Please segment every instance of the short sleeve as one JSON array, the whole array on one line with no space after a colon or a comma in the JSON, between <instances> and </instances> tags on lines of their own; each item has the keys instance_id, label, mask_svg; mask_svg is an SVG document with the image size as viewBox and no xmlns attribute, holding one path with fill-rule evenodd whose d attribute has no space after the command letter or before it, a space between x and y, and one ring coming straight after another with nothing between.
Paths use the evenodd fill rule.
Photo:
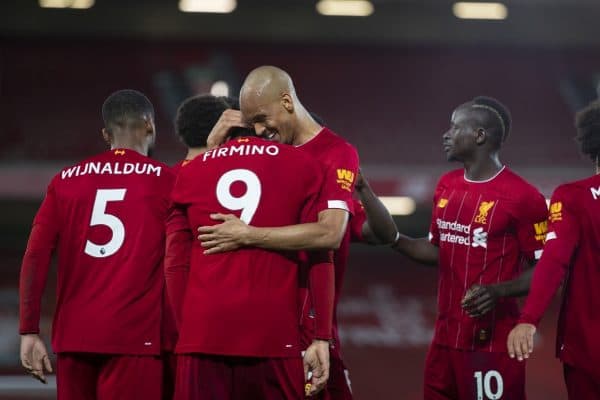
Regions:
<instances>
[{"instance_id":1,"label":"short sleeve","mask_svg":"<svg viewBox=\"0 0 600 400\"><path fill-rule=\"evenodd\" d=\"M318 219L318 214L322 211L328 208L323 200L323 191L324 171L321 165L315 160L311 159L303 170L306 172L304 181L305 191L307 194L303 209L301 215L301 223L307 223L316 222Z\"/></svg>"},{"instance_id":2,"label":"short sleeve","mask_svg":"<svg viewBox=\"0 0 600 400\"><path fill-rule=\"evenodd\" d=\"M352 200L353 204L354 214L350 219L349 223L350 239L353 242L364 242L363 233L363 226L367 219L366 213L364 207L360 201L354 199Z\"/></svg>"},{"instance_id":3,"label":"short sleeve","mask_svg":"<svg viewBox=\"0 0 600 400\"><path fill-rule=\"evenodd\" d=\"M328 154L328 158L324 166L324 181L322 193L325 208L334 209L343 209L354 214L353 205L353 196L355 181L358 172L359 164L358 152L349 144L345 144L337 147Z\"/></svg>"},{"instance_id":4,"label":"short sleeve","mask_svg":"<svg viewBox=\"0 0 600 400\"><path fill-rule=\"evenodd\" d=\"M435 189L433 198L432 215L428 236L429 242L439 248L439 233L438 226L436 220L436 212L437 208L442 208L446 206L447 200L443 200L441 195L443 192L444 183L443 185L443 178L441 178L437 185Z\"/></svg>"},{"instance_id":5,"label":"short sleeve","mask_svg":"<svg viewBox=\"0 0 600 400\"><path fill-rule=\"evenodd\" d=\"M538 191L532 195L523 197L516 205L515 216L516 214L516 230L520 251L529 260L538 260L541 256L548 228L548 224L547 220L548 214L548 210L545 199Z\"/></svg>"}]
</instances>

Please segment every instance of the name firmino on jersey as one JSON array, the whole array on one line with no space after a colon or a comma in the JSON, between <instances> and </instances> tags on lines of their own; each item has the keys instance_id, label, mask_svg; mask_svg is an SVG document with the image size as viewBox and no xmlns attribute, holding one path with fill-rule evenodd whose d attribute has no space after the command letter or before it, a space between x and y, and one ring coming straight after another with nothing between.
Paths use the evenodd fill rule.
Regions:
<instances>
[{"instance_id":1,"label":"name firmino on jersey","mask_svg":"<svg viewBox=\"0 0 600 400\"><path fill-rule=\"evenodd\" d=\"M274 145L262 145L250 144L246 145L240 145L220 148L208 151L203 154L203 161L220 157L225 157L237 155L243 156L256 155L262 155L266 154L272 156L276 156L279 152L279 148Z\"/></svg>"},{"instance_id":2,"label":"name firmino on jersey","mask_svg":"<svg viewBox=\"0 0 600 400\"><path fill-rule=\"evenodd\" d=\"M101 175L105 174L114 175L127 175L131 174L144 175L153 175L160 176L161 172L161 166L156 166L148 163L144 163L94 162L90 162L85 164L72 167L66 169L61 172L62 179L70 178L76 176L90 175L92 174Z\"/></svg>"}]
</instances>

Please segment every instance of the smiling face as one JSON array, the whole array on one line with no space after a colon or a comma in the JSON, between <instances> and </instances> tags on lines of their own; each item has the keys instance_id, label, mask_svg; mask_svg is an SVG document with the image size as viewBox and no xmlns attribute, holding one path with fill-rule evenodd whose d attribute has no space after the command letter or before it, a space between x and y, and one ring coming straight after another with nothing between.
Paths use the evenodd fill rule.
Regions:
<instances>
[{"instance_id":1,"label":"smiling face","mask_svg":"<svg viewBox=\"0 0 600 400\"><path fill-rule=\"evenodd\" d=\"M242 91L240 98L240 107L244 119L255 131L257 135L266 139L275 141L286 144L293 144L295 135L295 123L292 99L288 94L284 94L279 98L269 100L260 95L260 92L249 89Z\"/></svg>"},{"instance_id":2,"label":"smiling face","mask_svg":"<svg viewBox=\"0 0 600 400\"><path fill-rule=\"evenodd\" d=\"M472 157L478 147L478 140L479 134L475 119L470 109L465 106L461 106L453 112L449 130L444 133L443 138L443 148L448 161L464 161Z\"/></svg>"}]
</instances>

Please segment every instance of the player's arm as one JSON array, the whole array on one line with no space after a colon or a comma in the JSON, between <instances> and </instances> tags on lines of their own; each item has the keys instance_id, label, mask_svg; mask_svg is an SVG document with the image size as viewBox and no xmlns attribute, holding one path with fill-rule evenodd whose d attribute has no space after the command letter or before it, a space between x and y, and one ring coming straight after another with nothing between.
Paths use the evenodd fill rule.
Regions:
<instances>
[{"instance_id":1,"label":"player's arm","mask_svg":"<svg viewBox=\"0 0 600 400\"><path fill-rule=\"evenodd\" d=\"M433 266L438 264L439 252L439 248L435 245L427 238L411 238L398 232L398 237L391 247L395 250L399 252L413 260L426 265L431 265Z\"/></svg>"},{"instance_id":2,"label":"player's arm","mask_svg":"<svg viewBox=\"0 0 600 400\"><path fill-rule=\"evenodd\" d=\"M46 347L39 335L39 326L41 310L41 299L46 285L51 258L58 239L59 229L59 222L56 209L56 201L54 188L51 183L47 194L35 218L21 266L19 289L19 301L20 323L19 331L21 336L20 355L22 364L29 374L46 384L44 369L48 372L52 372L52 368Z\"/></svg>"},{"instance_id":3,"label":"player's arm","mask_svg":"<svg viewBox=\"0 0 600 400\"><path fill-rule=\"evenodd\" d=\"M251 246L277 250L334 250L339 248L345 233L351 209L355 177L358 170L358 156L355 150L349 145L341 145L328 154L329 160L327 165L319 165L320 170L314 174L322 175L321 197L320 202L324 204L316 222L280 227L257 227L249 226L232 215L217 214L210 217L225 222L218 225L198 227L199 237L206 254L210 254L233 250L245 246ZM285 194L282 194L282 204L285 204Z\"/></svg>"},{"instance_id":4,"label":"player's arm","mask_svg":"<svg viewBox=\"0 0 600 400\"><path fill-rule=\"evenodd\" d=\"M173 311L178 329L181 323L181 315L185 291L187 283L189 272L191 252L191 248L193 241L193 236L188 224L186 216L182 209L174 207L167 221L166 233L167 231L164 265L164 269L167 293Z\"/></svg>"},{"instance_id":5,"label":"player's arm","mask_svg":"<svg viewBox=\"0 0 600 400\"><path fill-rule=\"evenodd\" d=\"M306 351L304 358L305 375L308 379L308 371L312 372L311 385L307 395L314 395L323 388L328 380L330 364L329 359L329 345L332 338L332 323L334 315L335 275L331 252L320 251L309 253L309 292L315 314L315 336L312 343Z\"/></svg>"},{"instance_id":6,"label":"player's arm","mask_svg":"<svg viewBox=\"0 0 600 400\"><path fill-rule=\"evenodd\" d=\"M508 297L521 297L528 293L534 270L535 261L528 261L528 267L516 278L511 280L489 285L483 285L475 284L471 286L461 303L464 310L473 318L481 317L493 309L499 298Z\"/></svg>"},{"instance_id":7,"label":"player's arm","mask_svg":"<svg viewBox=\"0 0 600 400\"><path fill-rule=\"evenodd\" d=\"M317 222L278 227L255 227L246 224L234 215L214 214L210 218L224 222L218 225L198 227L199 234L198 238L206 249L204 254L211 254L234 250L241 247L250 246L276 250L326 250L339 248L345 232L348 220L348 211L341 209L326 209L319 213Z\"/></svg>"},{"instance_id":8,"label":"player's arm","mask_svg":"<svg viewBox=\"0 0 600 400\"><path fill-rule=\"evenodd\" d=\"M219 146L225 142L232 128L239 127L247 127L247 124L243 120L241 111L232 109L229 109L224 111L219 119L211 131L207 139L207 148L210 150Z\"/></svg>"},{"instance_id":9,"label":"player's arm","mask_svg":"<svg viewBox=\"0 0 600 400\"><path fill-rule=\"evenodd\" d=\"M364 177L361 170L359 169L355 187L355 191L359 196L366 217L361 227L360 241L366 242L372 244L392 244L398 237L398 230L392 217L385 206L372 190L368 182ZM355 218L359 210L355 210ZM361 223L364 220L360 219Z\"/></svg>"},{"instance_id":10,"label":"player's arm","mask_svg":"<svg viewBox=\"0 0 600 400\"><path fill-rule=\"evenodd\" d=\"M563 281L568 271L571 259L576 250L580 234L578 221L575 215L575 210L563 196L559 187L555 193L551 202L550 225L544 252L535 269L528 296L520 316L519 323L510 333L507 340L508 353L511 358L516 357L520 361L528 357L533 350L533 337L537 326L554 295Z\"/></svg>"},{"instance_id":11,"label":"player's arm","mask_svg":"<svg viewBox=\"0 0 600 400\"><path fill-rule=\"evenodd\" d=\"M541 257L543 245L547 231L547 224L548 210L543 196L537 192L537 196L529 196L521 200L515 215L516 224L515 228L521 254L528 262L530 267L525 270L515 279L494 284L486 285L473 285L467 292L462 302L463 309L472 317L480 317L492 310L499 299L503 297L519 297L527 294L533 273L533 267L537 261Z\"/></svg>"}]
</instances>

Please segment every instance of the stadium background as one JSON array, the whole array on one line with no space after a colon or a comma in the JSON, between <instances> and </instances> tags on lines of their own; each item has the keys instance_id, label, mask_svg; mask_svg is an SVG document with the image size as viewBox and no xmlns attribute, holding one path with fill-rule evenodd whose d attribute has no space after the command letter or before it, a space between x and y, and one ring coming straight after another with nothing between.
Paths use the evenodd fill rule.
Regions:
<instances>
[{"instance_id":1,"label":"stadium background","mask_svg":"<svg viewBox=\"0 0 600 400\"><path fill-rule=\"evenodd\" d=\"M174 136L172 121L177 102L194 93L225 88L235 95L245 74L255 66L274 63L293 75L302 102L358 148L364 172L379 195L408 197L417 206L413 212L405 207L395 219L402 232L414 235L426 235L433 187L442 172L458 166L445 163L440 141L454 107L480 93L497 97L511 108L514 125L501 159L532 182L547 196L559 183L591 174L591 166L578 154L573 141L572 112L597 96L596 88L600 69L600 3L594 0L524 0L503 2L509 12L505 20L466 20L455 17L451 0L371 0L375 12L365 17L321 16L312 0L240 0L231 14L185 13L178 9L178 0L45 0L15 0L0 4L0 374L0 399L53 398L52 385L44 387L20 373L18 358L17 276L31 221L50 179L61 167L102 151L100 105L113 90L131 87L145 92L155 104L159 134L155 158L171 163L184 156L184 149ZM415 265L389 249L355 245L353 249L340 311L345 356L357 399L420 399L424 355L432 333L437 283L437 270ZM560 364L553 358L557 302L543 321L537 349L528 367L528 394L531 399L565 399ZM47 338L55 288L51 277L44 306L44 333ZM92 3L90 8L42 8L48 2L58 5L63 2L75 7Z\"/></svg>"}]
</instances>

